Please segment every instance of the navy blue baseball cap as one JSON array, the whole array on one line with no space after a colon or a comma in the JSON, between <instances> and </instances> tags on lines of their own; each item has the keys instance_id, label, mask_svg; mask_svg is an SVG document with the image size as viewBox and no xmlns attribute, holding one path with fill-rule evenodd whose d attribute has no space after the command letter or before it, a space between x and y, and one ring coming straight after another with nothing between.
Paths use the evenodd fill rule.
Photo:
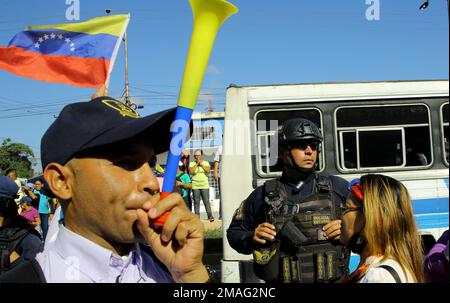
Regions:
<instances>
[{"instance_id":1,"label":"navy blue baseball cap","mask_svg":"<svg viewBox=\"0 0 450 303\"><path fill-rule=\"evenodd\" d=\"M17 193L19 189L19 186L13 181L8 177L4 176L0 176L0 197L3 197L13 199L17 198Z\"/></svg>"},{"instance_id":2,"label":"navy blue baseball cap","mask_svg":"<svg viewBox=\"0 0 450 303\"><path fill-rule=\"evenodd\" d=\"M43 136L41 142L41 158L43 170L51 161L63 165L81 151L121 141L135 136L144 132L148 135L149 142L153 143L153 147L157 155L169 149L171 137L170 126L174 120L176 107L141 118L136 111L121 102L110 97L102 96L89 101L70 104L64 107L62 111ZM190 131L192 131L192 121Z\"/></svg>"},{"instance_id":3,"label":"navy blue baseball cap","mask_svg":"<svg viewBox=\"0 0 450 303\"><path fill-rule=\"evenodd\" d=\"M23 203L30 205L32 204L32 199L30 197L26 196L24 196L20 201L21 205Z\"/></svg>"}]
</instances>

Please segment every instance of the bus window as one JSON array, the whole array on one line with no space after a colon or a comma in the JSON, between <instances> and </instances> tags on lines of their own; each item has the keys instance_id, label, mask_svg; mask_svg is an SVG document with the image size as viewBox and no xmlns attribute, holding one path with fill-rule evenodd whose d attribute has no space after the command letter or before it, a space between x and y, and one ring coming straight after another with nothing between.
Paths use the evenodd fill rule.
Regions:
<instances>
[{"instance_id":1,"label":"bus window","mask_svg":"<svg viewBox=\"0 0 450 303\"><path fill-rule=\"evenodd\" d=\"M283 164L278 161L271 162L270 153L271 148L275 141L273 141L275 132L269 132L265 134L261 134L258 136L259 142L258 147L258 151L260 158L260 170L265 174L269 174L283 171L282 170Z\"/></svg>"},{"instance_id":2,"label":"bus window","mask_svg":"<svg viewBox=\"0 0 450 303\"><path fill-rule=\"evenodd\" d=\"M277 157L277 149L275 145L278 141L275 137L277 127L290 118L298 117L305 118L315 123L320 129L323 135L321 112L315 108L309 108L305 109L280 109L260 110L255 113L256 139L257 145L256 165L258 174L265 177L278 176L281 174L283 165L280 161L276 161ZM318 170L323 170L324 166L323 152L321 152L318 161ZM275 154L271 154L271 150Z\"/></svg>"},{"instance_id":3,"label":"bus window","mask_svg":"<svg viewBox=\"0 0 450 303\"><path fill-rule=\"evenodd\" d=\"M359 147L359 167L362 168L387 167L399 167L404 166L404 160L402 147L403 137L402 129L391 129L389 130L364 130L358 131Z\"/></svg>"},{"instance_id":4,"label":"bus window","mask_svg":"<svg viewBox=\"0 0 450 303\"><path fill-rule=\"evenodd\" d=\"M424 105L362 106L339 107L335 112L338 147L338 163L342 171L354 171L362 169L384 169L418 167L426 167L432 164L431 133L431 128L428 108Z\"/></svg>"},{"instance_id":5,"label":"bus window","mask_svg":"<svg viewBox=\"0 0 450 303\"><path fill-rule=\"evenodd\" d=\"M445 103L441 108L441 112L442 130L442 139L444 151L444 161L447 166L449 166L449 108L449 103Z\"/></svg>"},{"instance_id":6,"label":"bus window","mask_svg":"<svg viewBox=\"0 0 450 303\"><path fill-rule=\"evenodd\" d=\"M342 132L341 133L341 139L343 143L342 146L343 150L341 152L342 157L343 155L343 159L341 161L345 169L353 169L357 168L357 160L358 162L357 156L356 133L356 131L350 131L348 132L344 131Z\"/></svg>"}]
</instances>

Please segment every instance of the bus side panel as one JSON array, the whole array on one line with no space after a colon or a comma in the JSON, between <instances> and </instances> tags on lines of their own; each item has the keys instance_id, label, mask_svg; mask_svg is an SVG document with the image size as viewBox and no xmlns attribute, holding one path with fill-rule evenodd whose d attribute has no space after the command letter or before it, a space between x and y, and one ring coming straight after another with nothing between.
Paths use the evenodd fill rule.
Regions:
<instances>
[{"instance_id":1,"label":"bus side panel","mask_svg":"<svg viewBox=\"0 0 450 303\"><path fill-rule=\"evenodd\" d=\"M249 112L247 104L247 93L245 89L233 88L227 89L227 103L225 115L221 179L221 200L223 235L223 245L224 249L223 256L224 260L242 260L243 258L251 259L251 255L245 256L238 253L229 246L226 236L226 230L229 226L235 210L239 207L240 203L245 200L252 190L252 163L251 159L253 139L251 135L251 122L249 119Z\"/></svg>"}]
</instances>

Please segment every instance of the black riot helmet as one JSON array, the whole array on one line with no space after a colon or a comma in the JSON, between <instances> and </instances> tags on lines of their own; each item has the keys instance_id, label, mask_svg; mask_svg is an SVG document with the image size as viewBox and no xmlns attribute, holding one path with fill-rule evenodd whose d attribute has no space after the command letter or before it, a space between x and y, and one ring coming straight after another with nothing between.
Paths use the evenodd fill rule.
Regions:
<instances>
[{"instance_id":1,"label":"black riot helmet","mask_svg":"<svg viewBox=\"0 0 450 303\"><path fill-rule=\"evenodd\" d=\"M293 118L288 120L287 120L279 127L278 132L279 142L281 145L288 146L290 142L301 140L315 141L320 144L323 140L323 138L318 127L314 123L309 120L302 118Z\"/></svg>"}]
</instances>

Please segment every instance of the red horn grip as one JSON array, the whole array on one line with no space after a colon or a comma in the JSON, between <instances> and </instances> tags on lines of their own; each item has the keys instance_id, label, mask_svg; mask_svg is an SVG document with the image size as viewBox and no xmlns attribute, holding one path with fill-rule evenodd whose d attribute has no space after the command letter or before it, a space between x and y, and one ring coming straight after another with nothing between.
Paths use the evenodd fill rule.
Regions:
<instances>
[{"instance_id":1,"label":"red horn grip","mask_svg":"<svg viewBox=\"0 0 450 303\"><path fill-rule=\"evenodd\" d=\"M150 224L153 228L158 230L162 229L166 219L170 213L170 211L167 211L159 217L155 219L151 220L150 219ZM160 201L164 200L170 193L168 192L161 192L160 195Z\"/></svg>"}]
</instances>

